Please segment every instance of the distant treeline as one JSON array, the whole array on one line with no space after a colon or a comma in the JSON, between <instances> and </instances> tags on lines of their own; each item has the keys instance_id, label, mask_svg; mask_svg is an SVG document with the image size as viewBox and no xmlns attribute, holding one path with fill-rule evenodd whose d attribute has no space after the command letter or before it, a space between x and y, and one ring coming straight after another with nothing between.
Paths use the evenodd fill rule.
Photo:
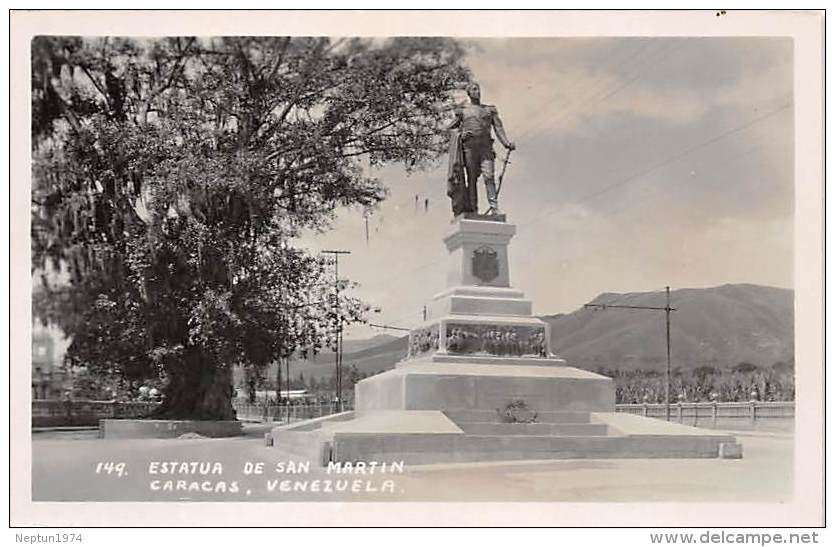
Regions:
<instances>
[{"instance_id":1,"label":"distant treeline","mask_svg":"<svg viewBox=\"0 0 835 547\"><path fill-rule=\"evenodd\" d=\"M671 399L692 402L716 401L721 402L734 402L755 400L764 401L793 401L795 396L794 362L781 362L765 367L746 362L740 363L730 369L723 369L707 365L690 370L673 369L671 379ZM597 368L595 372L615 379L617 403L663 403L665 394L665 374L656 370L621 370L614 368ZM306 379L302 373L291 381L291 389L305 389L325 401L335 393L335 376ZM383 372L378 370L368 375L350 366L344 375L345 381L343 387L345 400L353 399L353 386L362 379Z\"/></svg>"},{"instance_id":2,"label":"distant treeline","mask_svg":"<svg viewBox=\"0 0 835 547\"><path fill-rule=\"evenodd\" d=\"M711 366L703 366L690 370L673 369L671 377L671 401L701 402L714 401L720 402L763 401L794 401L795 395L794 362L778 362L769 367L759 367L750 363L742 362L727 371ZM665 393L665 374L656 370L642 370L624 371L602 368L595 371L616 380L616 403L664 403Z\"/></svg>"}]
</instances>

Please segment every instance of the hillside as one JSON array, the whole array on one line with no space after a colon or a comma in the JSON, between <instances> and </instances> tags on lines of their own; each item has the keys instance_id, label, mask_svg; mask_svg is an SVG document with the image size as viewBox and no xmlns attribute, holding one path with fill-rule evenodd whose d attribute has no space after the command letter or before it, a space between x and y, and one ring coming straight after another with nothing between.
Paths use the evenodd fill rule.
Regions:
<instances>
[{"instance_id":1,"label":"hillside","mask_svg":"<svg viewBox=\"0 0 835 547\"><path fill-rule=\"evenodd\" d=\"M407 350L407 337L399 337L383 334L368 339L343 341L343 362L346 369L353 365L357 366L359 371L367 375L393 368L395 363L405 357ZM290 362L291 377L295 378L302 372L307 380L313 378L319 379L333 376L335 372L334 352L325 352L306 360L294 360Z\"/></svg>"},{"instance_id":2,"label":"hillside","mask_svg":"<svg viewBox=\"0 0 835 547\"><path fill-rule=\"evenodd\" d=\"M680 289L671 292L672 307L678 309L671 314L671 341L673 366L689 369L704 365L728 369L744 361L760 366L769 366L779 361L791 361L794 355L793 294L792 290L745 284L738 284L702 289ZM590 369L602 368L628 370L639 368L664 369L666 357L665 330L665 312L659 311L616 309L600 310L580 309L572 313L542 317L552 326L552 340L556 352L575 366ZM666 300L663 291L654 293L602 294L592 302L624 305L663 306Z\"/></svg>"},{"instance_id":3,"label":"hillside","mask_svg":"<svg viewBox=\"0 0 835 547\"><path fill-rule=\"evenodd\" d=\"M710 288L673 290L671 294L672 306L678 310L671 313L672 366L689 369L704 365L728 369L743 361L767 367L779 361L792 362L794 353L793 290L745 284L734 284ZM629 370L640 368L662 370L665 365L665 314L661 311L612 309L599 311L580 308L574 312L541 317L552 327L552 343L555 351L573 366L594 370L599 368ZM345 342L344 364L346 368L352 365L367 374L389 369L406 354L406 337L397 338L389 335L380 335L366 340ZM625 305L664 306L664 292L653 293L602 293L592 302ZM290 364L293 378L303 371L306 378L331 376L334 371L333 353L325 353L310 361Z\"/></svg>"},{"instance_id":4,"label":"hillside","mask_svg":"<svg viewBox=\"0 0 835 547\"><path fill-rule=\"evenodd\" d=\"M360 352L366 349L381 346L398 338L399 337L388 334L379 334L370 338L362 339L343 339L343 352L346 354Z\"/></svg>"}]
</instances>

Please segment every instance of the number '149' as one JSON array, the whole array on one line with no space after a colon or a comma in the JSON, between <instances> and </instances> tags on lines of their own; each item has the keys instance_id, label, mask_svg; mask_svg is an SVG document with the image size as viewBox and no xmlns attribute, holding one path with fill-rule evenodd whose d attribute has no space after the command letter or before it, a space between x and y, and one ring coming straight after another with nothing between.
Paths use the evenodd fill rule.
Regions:
<instances>
[{"instance_id":1,"label":"number '149'","mask_svg":"<svg viewBox=\"0 0 835 547\"><path fill-rule=\"evenodd\" d=\"M100 474L115 475L120 477L126 475L126 464L123 462L113 462L109 461L107 462L98 462L96 466L96 474Z\"/></svg>"}]
</instances>

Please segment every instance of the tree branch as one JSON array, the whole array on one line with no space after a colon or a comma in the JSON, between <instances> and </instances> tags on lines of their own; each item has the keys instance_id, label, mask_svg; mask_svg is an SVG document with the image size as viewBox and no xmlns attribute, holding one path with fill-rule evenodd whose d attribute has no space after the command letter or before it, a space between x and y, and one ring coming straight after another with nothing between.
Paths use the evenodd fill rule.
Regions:
<instances>
[{"instance_id":1,"label":"tree branch","mask_svg":"<svg viewBox=\"0 0 835 547\"><path fill-rule=\"evenodd\" d=\"M84 73L103 97L107 106L109 111L111 102L108 94L103 88L97 81L90 72L87 66L83 63L79 63L78 65Z\"/></svg>"}]
</instances>

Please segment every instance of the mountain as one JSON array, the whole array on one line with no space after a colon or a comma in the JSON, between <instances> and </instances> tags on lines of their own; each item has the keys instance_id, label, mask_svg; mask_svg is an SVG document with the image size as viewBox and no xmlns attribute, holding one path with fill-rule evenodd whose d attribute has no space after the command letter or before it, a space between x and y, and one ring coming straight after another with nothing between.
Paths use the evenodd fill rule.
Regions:
<instances>
[{"instance_id":1,"label":"mountain","mask_svg":"<svg viewBox=\"0 0 835 547\"><path fill-rule=\"evenodd\" d=\"M370 338L362 339L343 339L343 354L347 354L359 352L369 348L380 346L399 338L388 334L379 334Z\"/></svg>"},{"instance_id":2,"label":"mountain","mask_svg":"<svg viewBox=\"0 0 835 547\"><path fill-rule=\"evenodd\" d=\"M386 334L380 334L368 339L355 340L343 339L343 365L347 371L353 364L362 373L369 375L393 368L395 363L405 357L407 352L408 336L398 337ZM333 352L325 352L306 360L291 360L290 365L291 377L295 378L302 372L306 379L316 378L317 380L333 376L335 372L335 357Z\"/></svg>"},{"instance_id":3,"label":"mountain","mask_svg":"<svg viewBox=\"0 0 835 547\"><path fill-rule=\"evenodd\" d=\"M794 295L792 290L747 284L730 284L711 288L671 290L671 330L672 365L686 370L705 365L727 369L744 362L766 367L778 362L794 362ZM666 336L665 315L663 311L619 309L595 310L581 308L571 313L542 316L551 326L552 347L556 353L567 360L569 365L592 370L603 368L624 370L645 369L663 370L666 362ZM343 362L346 368L355 365L361 373L370 374L391 368L406 355L407 337L380 335L365 340L344 341ZM602 293L592 303L660 307L665 305L665 292ZM301 371L308 378L328 377L334 374L334 357L332 353L324 353L309 361L291 363L291 375L296 378Z\"/></svg>"},{"instance_id":4,"label":"mountain","mask_svg":"<svg viewBox=\"0 0 835 547\"><path fill-rule=\"evenodd\" d=\"M793 362L794 349L793 290L745 284L735 284L702 289L682 289L671 291L671 307L676 308L671 314L671 360L674 368L690 369L704 365L728 369L744 361L759 366L770 366L779 361ZM600 368L625 370L644 369L664 370L666 360L666 328L664 311L621 309L594 310L582 308L572 313L542 317L551 325L551 336L555 351L572 365L592 370ZM665 292L619 294L603 293L591 303L661 307L665 305Z\"/></svg>"}]
</instances>

